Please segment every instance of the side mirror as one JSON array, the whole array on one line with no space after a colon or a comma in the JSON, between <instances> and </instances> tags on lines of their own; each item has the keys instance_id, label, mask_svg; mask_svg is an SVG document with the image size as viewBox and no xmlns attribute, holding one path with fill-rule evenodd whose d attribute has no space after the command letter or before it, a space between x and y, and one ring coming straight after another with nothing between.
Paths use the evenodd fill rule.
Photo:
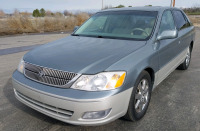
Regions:
<instances>
[{"instance_id":1,"label":"side mirror","mask_svg":"<svg viewBox=\"0 0 200 131\"><path fill-rule=\"evenodd\" d=\"M157 36L157 40L159 41L160 40L167 39L171 39L179 37L178 36L178 31L176 30L165 30L167 31L163 31L161 34Z\"/></svg>"},{"instance_id":2,"label":"side mirror","mask_svg":"<svg viewBox=\"0 0 200 131\"><path fill-rule=\"evenodd\" d=\"M79 27L79 26L75 26L74 29L74 33Z\"/></svg>"}]
</instances>

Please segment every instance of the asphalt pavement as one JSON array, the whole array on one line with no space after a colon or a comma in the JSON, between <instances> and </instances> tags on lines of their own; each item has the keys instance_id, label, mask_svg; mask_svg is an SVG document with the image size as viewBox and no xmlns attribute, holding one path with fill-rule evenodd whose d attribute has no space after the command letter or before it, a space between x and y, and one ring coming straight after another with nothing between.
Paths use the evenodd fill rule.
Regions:
<instances>
[{"instance_id":1,"label":"asphalt pavement","mask_svg":"<svg viewBox=\"0 0 200 131\"><path fill-rule=\"evenodd\" d=\"M38 130L63 131L78 130L82 131L89 130L93 131L96 130L110 131L115 130L132 130L130 131L137 130L147 131L152 130L167 130L196 131L200 131L200 36L200 28L196 28L196 41L195 41L191 64L188 70L184 71L176 70L169 76L156 88L152 94L152 98L147 112L144 118L139 121L135 122L130 122L125 120L121 118L115 121L105 125L99 126L90 127L82 126L76 126L59 121L42 114L19 102L14 96L13 89L11 81L11 77L13 72L16 68L21 58L27 51L22 50L20 51L8 53L0 56L0 131L34 131ZM31 46L43 44L49 41L52 41L66 36L66 34L52 34L48 35L30 35L23 37L24 36L4 37L0 37L0 52L3 49L15 48L23 46Z\"/></svg>"}]
</instances>

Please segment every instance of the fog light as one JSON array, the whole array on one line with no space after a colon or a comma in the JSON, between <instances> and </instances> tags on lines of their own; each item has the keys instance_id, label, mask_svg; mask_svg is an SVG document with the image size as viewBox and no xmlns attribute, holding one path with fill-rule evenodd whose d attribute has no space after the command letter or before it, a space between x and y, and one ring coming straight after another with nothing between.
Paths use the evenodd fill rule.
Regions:
<instances>
[{"instance_id":1,"label":"fog light","mask_svg":"<svg viewBox=\"0 0 200 131\"><path fill-rule=\"evenodd\" d=\"M86 112L84 114L82 118L85 119L98 119L106 117L106 116L110 113L111 109L107 109L109 110L100 111Z\"/></svg>"}]
</instances>

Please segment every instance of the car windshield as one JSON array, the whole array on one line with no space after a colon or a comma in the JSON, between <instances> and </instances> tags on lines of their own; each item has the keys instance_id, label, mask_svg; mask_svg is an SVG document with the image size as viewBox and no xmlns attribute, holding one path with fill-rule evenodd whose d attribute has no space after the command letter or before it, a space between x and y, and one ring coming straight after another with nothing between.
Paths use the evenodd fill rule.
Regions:
<instances>
[{"instance_id":1,"label":"car windshield","mask_svg":"<svg viewBox=\"0 0 200 131\"><path fill-rule=\"evenodd\" d=\"M149 39L153 31L153 29L157 16L158 13L155 11L109 11L105 12L102 12L98 13L93 16L87 21L73 34L72 35L82 36L93 37L104 38L125 39L145 40Z\"/></svg>"}]
</instances>

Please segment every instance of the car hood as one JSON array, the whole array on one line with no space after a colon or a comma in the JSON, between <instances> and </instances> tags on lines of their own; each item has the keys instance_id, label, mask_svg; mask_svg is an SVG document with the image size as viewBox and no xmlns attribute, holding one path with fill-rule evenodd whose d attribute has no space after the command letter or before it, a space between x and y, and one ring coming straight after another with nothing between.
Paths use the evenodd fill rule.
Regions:
<instances>
[{"instance_id":1,"label":"car hood","mask_svg":"<svg viewBox=\"0 0 200 131\"><path fill-rule=\"evenodd\" d=\"M121 40L117 39L108 39L100 38L84 37L72 36L68 36L68 37L49 43L41 46L27 53L24 57L24 61L41 66L50 68L60 70L78 73L85 74L93 74L104 71L105 70L110 66L121 59L122 58L126 56L145 45L146 41Z\"/></svg>"}]
</instances>

